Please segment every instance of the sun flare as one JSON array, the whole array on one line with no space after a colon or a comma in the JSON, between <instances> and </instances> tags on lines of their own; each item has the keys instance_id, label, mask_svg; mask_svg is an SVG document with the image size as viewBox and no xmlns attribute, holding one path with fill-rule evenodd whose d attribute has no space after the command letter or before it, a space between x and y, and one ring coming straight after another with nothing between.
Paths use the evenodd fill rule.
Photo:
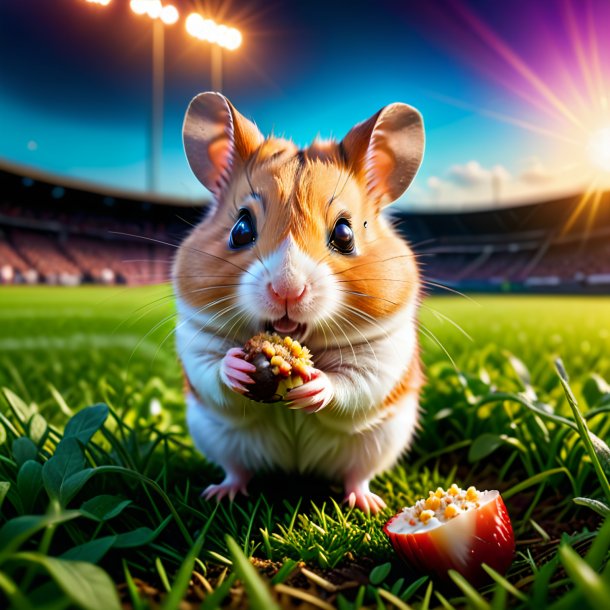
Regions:
<instances>
[{"instance_id":1,"label":"sun flare","mask_svg":"<svg viewBox=\"0 0 610 610\"><path fill-rule=\"evenodd\" d=\"M589 159L598 170L602 170L604 172L610 172L610 127L606 127L593 133L588 140L587 151Z\"/></svg>"}]
</instances>

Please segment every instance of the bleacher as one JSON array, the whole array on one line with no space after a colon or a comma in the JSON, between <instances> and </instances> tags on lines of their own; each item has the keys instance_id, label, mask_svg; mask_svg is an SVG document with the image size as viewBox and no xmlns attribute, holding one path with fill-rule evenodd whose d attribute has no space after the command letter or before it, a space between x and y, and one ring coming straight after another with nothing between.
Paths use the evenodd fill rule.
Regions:
<instances>
[{"instance_id":1,"label":"bleacher","mask_svg":"<svg viewBox=\"0 0 610 610\"><path fill-rule=\"evenodd\" d=\"M57 186L40 174L34 179L12 171L0 170L0 283L41 283L67 285L89 283L138 285L163 282L169 279L175 248L191 225L201 217L203 205L185 207L164 199L138 198L120 193L96 193L77 184Z\"/></svg>"},{"instance_id":2,"label":"bleacher","mask_svg":"<svg viewBox=\"0 0 610 610\"><path fill-rule=\"evenodd\" d=\"M420 257L425 277L432 282L456 289L470 291L567 292L610 292L610 192L605 192L595 208L584 206L579 209L580 196L567 197L563 199L493 210L447 214L401 213L398 217L398 228L412 244Z\"/></svg>"},{"instance_id":3,"label":"bleacher","mask_svg":"<svg viewBox=\"0 0 610 610\"><path fill-rule=\"evenodd\" d=\"M202 215L204 202L188 207L163 198L139 198L121 193L95 192L83 185L64 183L59 187L43 174L34 178L9 170L0 170L0 283L44 283L70 285L89 283L138 285L163 282L169 279L175 247ZM577 215L579 196L507 208L460 213L395 213L398 229L409 240L419 257L424 276L432 287L436 284L464 291L589 292L610 292L610 193L604 193L593 215L586 207Z\"/></svg>"}]
</instances>

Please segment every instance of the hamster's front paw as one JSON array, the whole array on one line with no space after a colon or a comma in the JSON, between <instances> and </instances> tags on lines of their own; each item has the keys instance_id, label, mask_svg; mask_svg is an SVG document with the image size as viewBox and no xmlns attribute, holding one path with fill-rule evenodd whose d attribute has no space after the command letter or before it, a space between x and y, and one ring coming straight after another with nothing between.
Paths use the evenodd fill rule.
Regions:
<instances>
[{"instance_id":1,"label":"hamster's front paw","mask_svg":"<svg viewBox=\"0 0 610 610\"><path fill-rule=\"evenodd\" d=\"M220 375L222 380L229 388L238 393L245 394L249 391L246 386L255 383L248 373L256 372L256 367L252 364L244 360L245 354L241 348L232 348L227 351L220 364Z\"/></svg>"},{"instance_id":2,"label":"hamster's front paw","mask_svg":"<svg viewBox=\"0 0 610 610\"><path fill-rule=\"evenodd\" d=\"M326 407L332 399L334 394L334 389L330 377L318 369L312 368L311 373L310 380L300 386L289 391L287 398L287 407L296 410L302 410L308 413L315 413Z\"/></svg>"}]
</instances>

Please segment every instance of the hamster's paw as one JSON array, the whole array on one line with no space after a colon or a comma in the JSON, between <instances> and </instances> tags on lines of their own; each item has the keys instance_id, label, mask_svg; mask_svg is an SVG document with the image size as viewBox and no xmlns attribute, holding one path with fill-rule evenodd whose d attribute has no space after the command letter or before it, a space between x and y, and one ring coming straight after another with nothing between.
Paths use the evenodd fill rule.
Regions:
<instances>
[{"instance_id":1,"label":"hamster's paw","mask_svg":"<svg viewBox=\"0 0 610 610\"><path fill-rule=\"evenodd\" d=\"M229 388L238 393L245 394L249 391L245 386L256 382L248 375L257 369L254 365L244 360L244 351L240 348L232 348L227 351L220 364L220 375L222 380Z\"/></svg>"},{"instance_id":2,"label":"hamster's paw","mask_svg":"<svg viewBox=\"0 0 610 610\"><path fill-rule=\"evenodd\" d=\"M331 379L323 372L317 369L310 369L310 380L303 384L289 391L286 404L288 408L295 410L301 410L307 413L315 413L326 407L332 399L334 394L334 390Z\"/></svg>"},{"instance_id":3,"label":"hamster's paw","mask_svg":"<svg viewBox=\"0 0 610 610\"><path fill-rule=\"evenodd\" d=\"M244 471L239 473L228 473L222 483L209 485L200 495L207 500L216 499L217 503L227 495L232 502L239 492L248 497L247 486L252 476Z\"/></svg>"},{"instance_id":4,"label":"hamster's paw","mask_svg":"<svg viewBox=\"0 0 610 610\"><path fill-rule=\"evenodd\" d=\"M346 483L345 489L346 491L346 496L344 500L351 508L357 507L366 513L375 515L384 509L386 505L382 498L370 491L368 481L360 481L353 483Z\"/></svg>"}]
</instances>

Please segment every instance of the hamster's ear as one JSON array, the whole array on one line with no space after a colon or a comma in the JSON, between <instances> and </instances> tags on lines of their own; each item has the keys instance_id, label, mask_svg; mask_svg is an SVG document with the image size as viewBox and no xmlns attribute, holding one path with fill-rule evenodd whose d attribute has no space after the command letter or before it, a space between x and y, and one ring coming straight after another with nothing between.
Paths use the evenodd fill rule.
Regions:
<instances>
[{"instance_id":1,"label":"hamster's ear","mask_svg":"<svg viewBox=\"0 0 610 610\"><path fill-rule=\"evenodd\" d=\"M364 180L369 194L381 208L396 200L407 188L417 173L423 157L424 145L424 133L422 117L417 110L410 106L400 103L394 103L385 107L369 119L353 127L342 141L342 146L351 169Z\"/></svg>"},{"instance_id":2,"label":"hamster's ear","mask_svg":"<svg viewBox=\"0 0 610 610\"><path fill-rule=\"evenodd\" d=\"M264 138L256 126L240 114L222 94L212 92L198 94L191 102L187 110L183 127L183 143L189 164L193 172L200 182L218 198L237 166L247 160L262 142Z\"/></svg>"}]
</instances>

